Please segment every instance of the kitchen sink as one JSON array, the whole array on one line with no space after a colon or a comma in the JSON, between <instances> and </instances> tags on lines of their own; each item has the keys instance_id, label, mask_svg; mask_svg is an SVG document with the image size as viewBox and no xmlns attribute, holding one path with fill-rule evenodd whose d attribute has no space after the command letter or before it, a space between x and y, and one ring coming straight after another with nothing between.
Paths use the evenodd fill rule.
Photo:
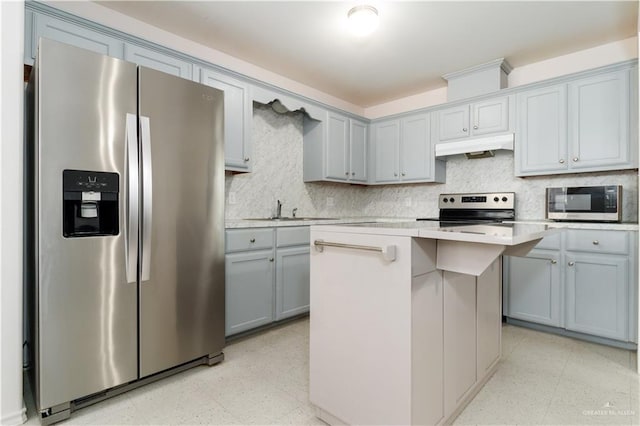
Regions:
<instances>
[{"instance_id":1,"label":"kitchen sink","mask_svg":"<svg viewBox=\"0 0 640 426\"><path fill-rule=\"evenodd\" d=\"M266 221L271 221L275 222L280 221L306 221L329 220L339 220L338 218L316 217L285 217L277 218L274 217L270 218L246 218L243 220Z\"/></svg>"}]
</instances>

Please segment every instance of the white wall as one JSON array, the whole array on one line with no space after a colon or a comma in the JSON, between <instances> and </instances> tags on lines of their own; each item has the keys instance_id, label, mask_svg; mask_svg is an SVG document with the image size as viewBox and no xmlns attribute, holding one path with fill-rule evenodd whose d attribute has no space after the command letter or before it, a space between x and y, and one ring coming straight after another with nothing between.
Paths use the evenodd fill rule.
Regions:
<instances>
[{"instance_id":1,"label":"white wall","mask_svg":"<svg viewBox=\"0 0 640 426\"><path fill-rule=\"evenodd\" d=\"M0 372L0 423L4 425L21 424L26 420L22 394L22 220L22 197L23 101L23 61L24 1L0 1L0 45L1 49L0 106L0 288L1 367Z\"/></svg>"},{"instance_id":2,"label":"white wall","mask_svg":"<svg viewBox=\"0 0 640 426\"><path fill-rule=\"evenodd\" d=\"M561 76L639 57L637 46L638 36L579 51L542 61L519 67L512 70L508 77L508 84L509 88ZM368 118L373 119L430 106L437 105L446 102L447 96L447 88L440 88L364 109L364 115Z\"/></svg>"}]
</instances>

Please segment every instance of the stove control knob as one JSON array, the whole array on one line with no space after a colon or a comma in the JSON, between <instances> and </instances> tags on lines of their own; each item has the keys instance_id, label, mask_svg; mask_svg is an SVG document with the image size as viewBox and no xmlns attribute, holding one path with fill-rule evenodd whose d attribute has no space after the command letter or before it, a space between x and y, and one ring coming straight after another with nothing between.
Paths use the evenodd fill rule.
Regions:
<instances>
[{"instance_id":1,"label":"stove control knob","mask_svg":"<svg viewBox=\"0 0 640 426\"><path fill-rule=\"evenodd\" d=\"M448 199L447 198L443 198L443 202L446 203L448 202Z\"/></svg>"},{"instance_id":2,"label":"stove control knob","mask_svg":"<svg viewBox=\"0 0 640 426\"><path fill-rule=\"evenodd\" d=\"M455 200L452 196L449 200L449 201L453 203Z\"/></svg>"},{"instance_id":3,"label":"stove control knob","mask_svg":"<svg viewBox=\"0 0 640 426\"><path fill-rule=\"evenodd\" d=\"M499 200L499 198L498 197L494 197L493 200L494 202L498 202Z\"/></svg>"},{"instance_id":4,"label":"stove control knob","mask_svg":"<svg viewBox=\"0 0 640 426\"><path fill-rule=\"evenodd\" d=\"M502 199L503 202L507 202L507 200L508 200L506 196L503 196Z\"/></svg>"}]
</instances>

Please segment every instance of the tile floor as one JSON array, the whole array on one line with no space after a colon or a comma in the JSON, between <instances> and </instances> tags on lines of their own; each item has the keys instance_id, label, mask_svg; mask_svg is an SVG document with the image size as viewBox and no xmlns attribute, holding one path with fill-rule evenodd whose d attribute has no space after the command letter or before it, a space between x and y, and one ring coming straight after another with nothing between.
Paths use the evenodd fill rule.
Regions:
<instances>
[{"instance_id":1,"label":"tile floor","mask_svg":"<svg viewBox=\"0 0 640 426\"><path fill-rule=\"evenodd\" d=\"M193 369L75 412L65 424L244 424L323 425L314 415L308 401L308 317L229 344L225 349L226 361L215 367L198 367ZM506 325L503 329L503 359L497 372L456 420L454 424L640 424L639 390L640 378L634 371L636 353ZM31 402L27 400L29 419L27 424L39 424Z\"/></svg>"}]
</instances>

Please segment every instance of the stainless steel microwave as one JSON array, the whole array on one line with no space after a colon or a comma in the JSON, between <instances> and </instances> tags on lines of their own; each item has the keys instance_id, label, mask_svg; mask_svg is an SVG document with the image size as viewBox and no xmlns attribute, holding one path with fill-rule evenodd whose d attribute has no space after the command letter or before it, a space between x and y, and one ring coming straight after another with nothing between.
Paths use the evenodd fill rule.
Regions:
<instances>
[{"instance_id":1,"label":"stainless steel microwave","mask_svg":"<svg viewBox=\"0 0 640 426\"><path fill-rule=\"evenodd\" d=\"M618 185L592 186L570 187L546 188L546 211L547 219L562 221L621 222L622 213L622 186Z\"/></svg>"}]
</instances>

